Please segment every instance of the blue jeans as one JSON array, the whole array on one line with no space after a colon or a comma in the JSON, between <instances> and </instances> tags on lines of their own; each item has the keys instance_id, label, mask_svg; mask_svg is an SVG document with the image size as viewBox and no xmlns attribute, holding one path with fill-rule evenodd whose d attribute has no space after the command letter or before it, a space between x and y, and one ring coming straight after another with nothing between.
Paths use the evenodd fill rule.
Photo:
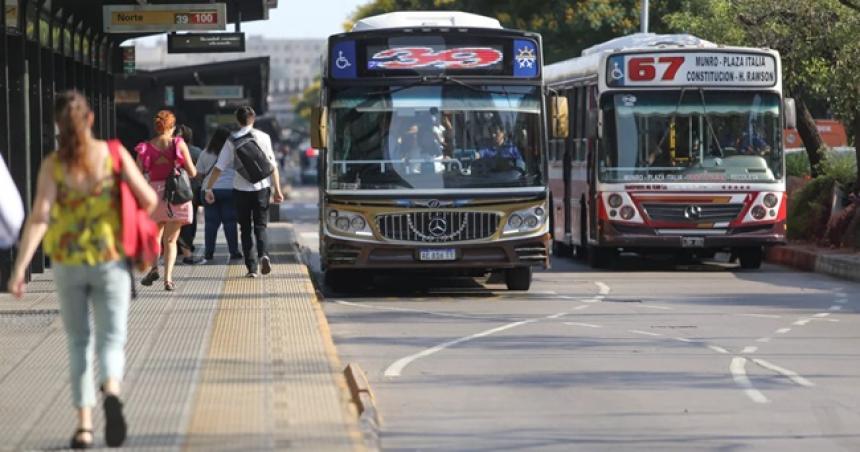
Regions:
<instances>
[{"instance_id":1,"label":"blue jeans","mask_svg":"<svg viewBox=\"0 0 860 452\"><path fill-rule=\"evenodd\" d=\"M224 229L224 234L228 245L229 253L233 255L239 254L237 224L237 211L234 201L232 189L217 189L213 191L215 198L215 202L211 204L204 203L205 227L205 256L211 256L214 254L218 230L223 223Z\"/></svg>"},{"instance_id":2,"label":"blue jeans","mask_svg":"<svg viewBox=\"0 0 860 452\"><path fill-rule=\"evenodd\" d=\"M91 305L95 322L95 348L99 358L101 382L109 378L121 380L124 372L128 314L132 283L127 266L122 260L92 266L54 264L55 283L60 302L60 312L67 336L71 390L74 406L78 408L94 406L96 401L93 380L93 347L89 311Z\"/></svg>"}]
</instances>

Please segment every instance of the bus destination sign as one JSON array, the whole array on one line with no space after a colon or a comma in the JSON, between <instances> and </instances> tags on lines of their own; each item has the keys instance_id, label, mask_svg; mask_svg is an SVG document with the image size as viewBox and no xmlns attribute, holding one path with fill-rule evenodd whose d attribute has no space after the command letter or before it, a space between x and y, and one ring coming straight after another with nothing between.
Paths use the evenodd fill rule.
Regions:
<instances>
[{"instance_id":1,"label":"bus destination sign","mask_svg":"<svg viewBox=\"0 0 860 452\"><path fill-rule=\"evenodd\" d=\"M203 3L199 4L161 4L131 5L103 5L103 14L104 32L109 33L169 32L174 31L201 31L224 30L226 26L227 12L225 3Z\"/></svg>"},{"instance_id":2,"label":"bus destination sign","mask_svg":"<svg viewBox=\"0 0 860 452\"><path fill-rule=\"evenodd\" d=\"M244 33L187 33L185 34L167 34L167 45L168 53L209 53L232 52L245 52L245 37Z\"/></svg>"},{"instance_id":3,"label":"bus destination sign","mask_svg":"<svg viewBox=\"0 0 860 452\"><path fill-rule=\"evenodd\" d=\"M607 61L606 82L609 87L684 86L722 86L771 87L776 85L777 79L776 61L772 55L734 52L685 52L681 53L628 54L611 56Z\"/></svg>"}]
</instances>

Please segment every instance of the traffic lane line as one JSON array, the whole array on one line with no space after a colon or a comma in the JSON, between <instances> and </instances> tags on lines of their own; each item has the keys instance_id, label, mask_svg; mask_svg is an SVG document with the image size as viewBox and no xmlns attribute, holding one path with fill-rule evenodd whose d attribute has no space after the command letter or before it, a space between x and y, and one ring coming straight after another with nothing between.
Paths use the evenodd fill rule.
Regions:
<instances>
[{"instance_id":1,"label":"traffic lane line","mask_svg":"<svg viewBox=\"0 0 860 452\"><path fill-rule=\"evenodd\" d=\"M742 388L744 394L754 402L761 404L770 403L766 396L754 387L746 372L746 368L747 358L737 356L732 358L730 365L730 372L735 383Z\"/></svg>"},{"instance_id":2,"label":"traffic lane line","mask_svg":"<svg viewBox=\"0 0 860 452\"><path fill-rule=\"evenodd\" d=\"M396 361L387 367L384 372L384 376L390 378L400 377L405 368L417 360L430 356L453 346L485 337L504 331L543 320L559 318L567 313L560 313L541 318L515 322L493 328L445 342L400 359Z\"/></svg>"},{"instance_id":3,"label":"traffic lane line","mask_svg":"<svg viewBox=\"0 0 860 452\"><path fill-rule=\"evenodd\" d=\"M812 382L800 375L796 372L773 364L763 359L757 358L753 358L752 361L763 368L776 372L788 378L793 382L804 387L811 387L816 386Z\"/></svg>"},{"instance_id":4,"label":"traffic lane line","mask_svg":"<svg viewBox=\"0 0 860 452\"><path fill-rule=\"evenodd\" d=\"M350 302L342 300L333 300L333 303L340 305L345 306L369 310L390 311L411 313L463 319L478 320L506 321L510 321L513 319L506 319L495 317L460 314L415 309L411 308L405 308L384 306L362 303Z\"/></svg>"}]
</instances>

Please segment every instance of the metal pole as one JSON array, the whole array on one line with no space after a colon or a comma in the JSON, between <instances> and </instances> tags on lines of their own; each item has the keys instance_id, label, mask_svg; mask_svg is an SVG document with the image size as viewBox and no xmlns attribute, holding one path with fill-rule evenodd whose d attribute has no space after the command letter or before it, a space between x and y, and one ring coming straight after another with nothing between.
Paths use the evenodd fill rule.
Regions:
<instances>
[{"instance_id":1,"label":"metal pole","mask_svg":"<svg viewBox=\"0 0 860 452\"><path fill-rule=\"evenodd\" d=\"M641 33L648 33L649 15L649 0L642 0L641 11Z\"/></svg>"}]
</instances>

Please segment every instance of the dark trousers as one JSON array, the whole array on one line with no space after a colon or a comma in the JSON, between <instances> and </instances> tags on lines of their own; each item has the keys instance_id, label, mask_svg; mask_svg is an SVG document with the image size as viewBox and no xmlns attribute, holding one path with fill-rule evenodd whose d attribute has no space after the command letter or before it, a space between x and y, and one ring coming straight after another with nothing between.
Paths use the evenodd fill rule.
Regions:
<instances>
[{"instance_id":1,"label":"dark trousers","mask_svg":"<svg viewBox=\"0 0 860 452\"><path fill-rule=\"evenodd\" d=\"M246 266L250 272L257 272L258 259L267 255L267 234L268 212L271 188L267 188L262 190L249 192L236 190L233 191L241 234L241 240ZM256 253L251 253L255 243L252 238L252 232L256 239Z\"/></svg>"},{"instance_id":2,"label":"dark trousers","mask_svg":"<svg viewBox=\"0 0 860 452\"><path fill-rule=\"evenodd\" d=\"M218 231L223 223L224 233L227 243L230 256L239 254L237 223L237 215L236 206L232 189L217 189L213 191L215 198L214 204L204 204L205 228L205 256L210 257L214 254L217 238Z\"/></svg>"}]
</instances>

